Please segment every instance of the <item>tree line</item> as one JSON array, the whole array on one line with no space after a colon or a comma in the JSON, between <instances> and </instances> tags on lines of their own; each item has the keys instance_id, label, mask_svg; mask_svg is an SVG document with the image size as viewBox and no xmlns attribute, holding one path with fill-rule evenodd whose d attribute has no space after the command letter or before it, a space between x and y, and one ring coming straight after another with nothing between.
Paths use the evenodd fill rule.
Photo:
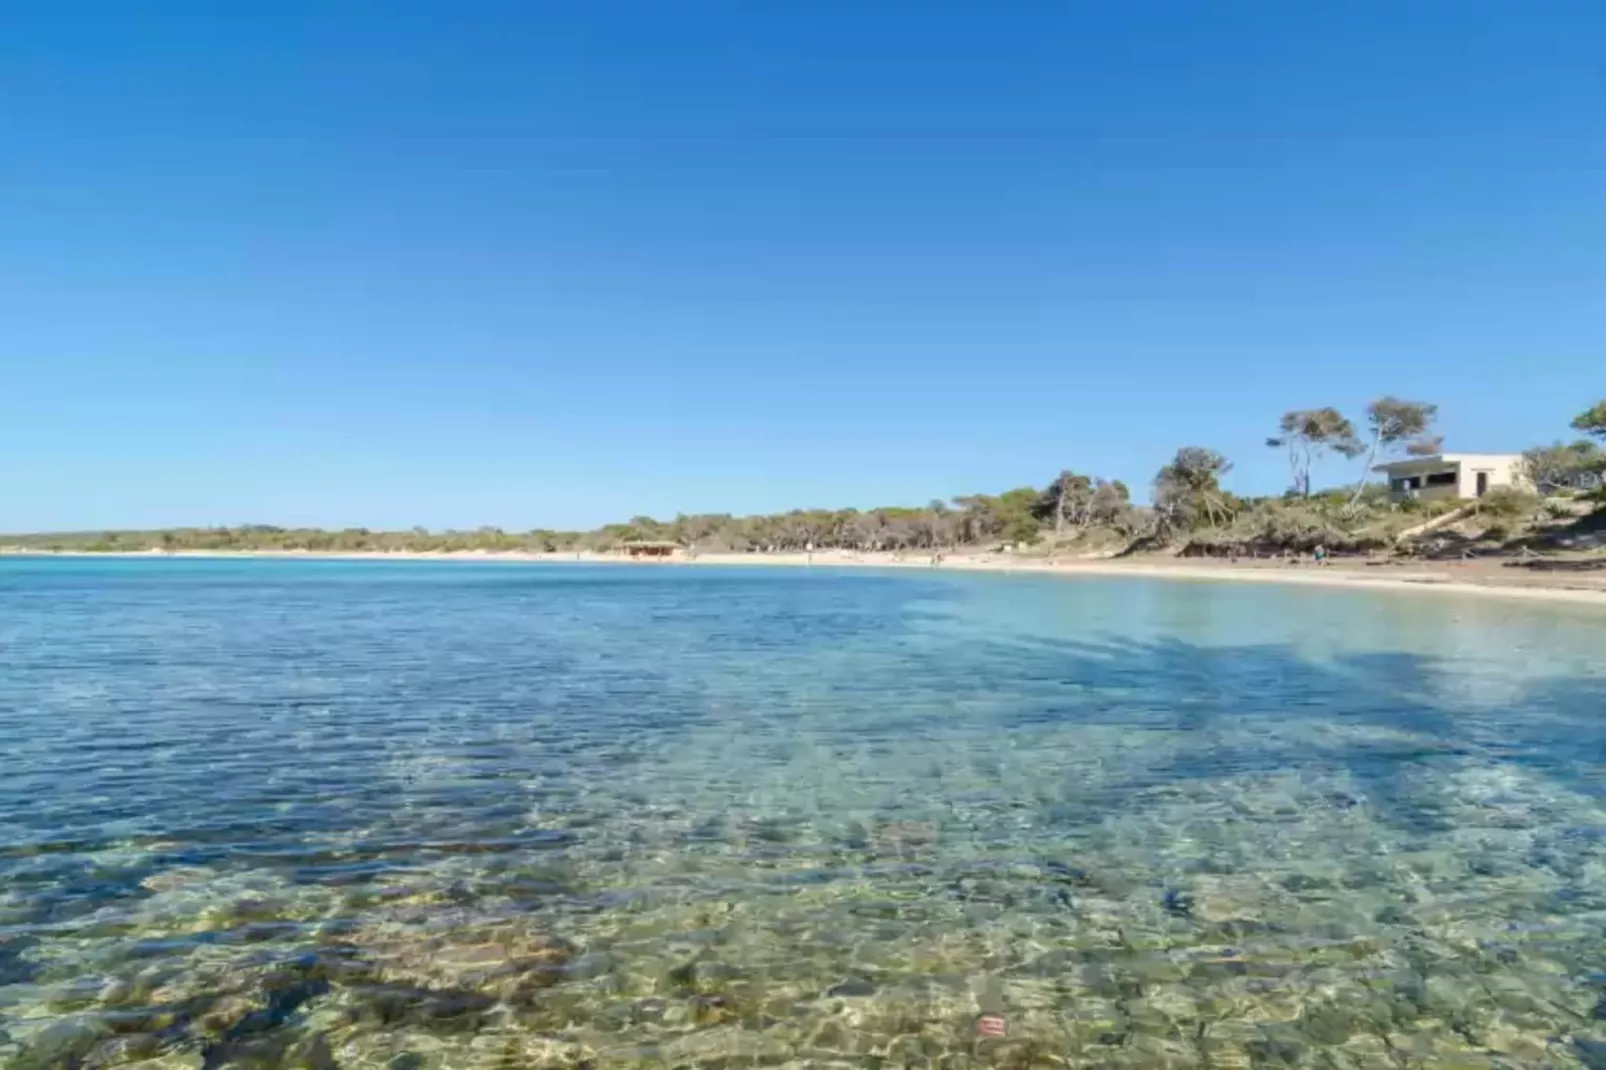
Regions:
<instances>
[{"instance_id":1,"label":"tree line","mask_svg":"<svg viewBox=\"0 0 1606 1070\"><path fill-rule=\"evenodd\" d=\"M1572 420L1571 427L1587 436L1568 443L1556 442L1548 446L1535 447L1525 452L1524 459L1529 476L1541 491L1563 490L1600 491L1606 483L1606 453L1594 440L1606 441L1606 400L1602 400Z\"/></svg>"},{"instance_id":2,"label":"tree line","mask_svg":"<svg viewBox=\"0 0 1606 1070\"><path fill-rule=\"evenodd\" d=\"M1222 488L1233 463L1216 449L1184 446L1154 474L1149 506L1134 503L1129 487L1120 481L1064 469L1044 487L1018 487L999 494L972 494L916 507L857 509L802 509L766 515L697 514L663 520L642 516L591 531L532 530L520 533L489 527L460 531L283 528L269 525L0 537L0 544L26 549L100 551L510 552L603 551L633 542L662 542L706 552L785 551L840 549L865 552L937 550L957 546L1104 541L1111 544L1171 543L1259 516L1268 521L1256 530L1302 530L1317 540L1336 520L1357 520L1371 510L1393 509L1380 485L1367 479L1373 466L1387 460L1438 453L1443 443L1435 428L1439 408L1433 404L1383 396L1367 406L1360 426L1333 407L1289 410L1265 444L1287 455L1289 491L1276 498L1241 498ZM1530 449L1523 455L1526 469L1539 491L1601 492L1606 470L1606 400L1581 413L1570 425L1585 437ZM1341 490L1313 491L1312 468L1329 455L1361 464L1355 482ZM1307 523L1290 529L1286 523L1290 510L1304 508Z\"/></svg>"}]
</instances>

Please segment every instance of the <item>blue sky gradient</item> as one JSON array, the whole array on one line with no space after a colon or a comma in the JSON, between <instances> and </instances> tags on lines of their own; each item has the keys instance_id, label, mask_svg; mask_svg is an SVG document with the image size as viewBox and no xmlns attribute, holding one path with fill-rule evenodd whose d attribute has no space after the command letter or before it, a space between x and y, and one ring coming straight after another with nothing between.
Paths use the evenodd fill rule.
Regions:
<instances>
[{"instance_id":1,"label":"blue sky gradient","mask_svg":"<svg viewBox=\"0 0 1606 1070\"><path fill-rule=\"evenodd\" d=\"M1237 462L1228 484L1242 493L1278 493L1287 483L1282 456L1261 444L1285 408L1334 404L1353 414L1382 392L1439 402L1448 447L1493 452L1550 440L1606 388L1606 4L1572 3L891 4L195 3L11 5L0 44L0 362L0 530L261 522L339 526L586 526L639 514L905 503L1047 481L1063 466L1143 484L1179 444L1212 445Z\"/></svg>"}]
</instances>

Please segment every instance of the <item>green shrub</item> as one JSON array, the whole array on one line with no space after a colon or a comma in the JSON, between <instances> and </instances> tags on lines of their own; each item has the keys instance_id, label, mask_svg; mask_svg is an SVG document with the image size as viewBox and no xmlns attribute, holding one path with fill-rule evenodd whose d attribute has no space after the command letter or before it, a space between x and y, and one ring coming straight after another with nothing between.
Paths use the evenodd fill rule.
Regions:
<instances>
[{"instance_id":1,"label":"green shrub","mask_svg":"<svg viewBox=\"0 0 1606 1070\"><path fill-rule=\"evenodd\" d=\"M1495 487L1478 500L1478 511L1481 516L1512 520L1532 516L1537 512L1539 505L1538 496L1533 492L1513 487Z\"/></svg>"},{"instance_id":2,"label":"green shrub","mask_svg":"<svg viewBox=\"0 0 1606 1070\"><path fill-rule=\"evenodd\" d=\"M1508 522L1502 520L1489 524L1483 532L1483 538L1497 542L1505 542L1512 536L1512 529Z\"/></svg>"},{"instance_id":3,"label":"green shrub","mask_svg":"<svg viewBox=\"0 0 1606 1070\"><path fill-rule=\"evenodd\" d=\"M1429 519L1459 509L1468 503L1465 499L1455 498L1407 498L1396 504L1400 511L1422 519Z\"/></svg>"},{"instance_id":4,"label":"green shrub","mask_svg":"<svg viewBox=\"0 0 1606 1070\"><path fill-rule=\"evenodd\" d=\"M1023 545L1034 545L1040 540L1042 533L1041 529L1037 522L1030 518L1019 518L1009 525L1004 534L1007 541Z\"/></svg>"}]
</instances>

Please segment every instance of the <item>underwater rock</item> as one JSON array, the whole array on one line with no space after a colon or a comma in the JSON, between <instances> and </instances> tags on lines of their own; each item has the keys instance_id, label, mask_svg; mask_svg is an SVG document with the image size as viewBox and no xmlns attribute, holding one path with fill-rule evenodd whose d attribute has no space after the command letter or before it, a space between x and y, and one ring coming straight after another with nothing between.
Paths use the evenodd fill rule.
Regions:
<instances>
[{"instance_id":1,"label":"underwater rock","mask_svg":"<svg viewBox=\"0 0 1606 1070\"><path fill-rule=\"evenodd\" d=\"M488 1013L496 1007L497 1000L489 995L466 991L444 991L401 985L378 985L355 988L351 993L352 1001L345 1016L354 1024L376 1025L391 1028L410 1025L434 1032L473 1032L479 1029Z\"/></svg>"},{"instance_id":2,"label":"underwater rock","mask_svg":"<svg viewBox=\"0 0 1606 1070\"><path fill-rule=\"evenodd\" d=\"M1517 1028L1510 1022L1495 1020L1489 1022L1480 1039L1485 1047L1494 1052L1513 1057L1522 1065L1529 1066L1542 1065L1546 1060L1549 1029L1535 1034Z\"/></svg>"},{"instance_id":3,"label":"underwater rock","mask_svg":"<svg viewBox=\"0 0 1606 1070\"><path fill-rule=\"evenodd\" d=\"M1334 886L1332 881L1326 878L1301 872L1296 872L1283 877L1280 883L1285 890L1294 893L1331 890Z\"/></svg>"},{"instance_id":4,"label":"underwater rock","mask_svg":"<svg viewBox=\"0 0 1606 1070\"><path fill-rule=\"evenodd\" d=\"M1278 1024L1264 1025L1246 1046L1255 1065L1274 1066L1301 1066L1310 1047L1310 1039L1290 1026Z\"/></svg>"},{"instance_id":5,"label":"underwater rock","mask_svg":"<svg viewBox=\"0 0 1606 1070\"><path fill-rule=\"evenodd\" d=\"M129 1062L116 1063L117 1070L204 1070L204 1058L197 1052L170 1052L165 1054Z\"/></svg>"},{"instance_id":6,"label":"underwater rock","mask_svg":"<svg viewBox=\"0 0 1606 1070\"><path fill-rule=\"evenodd\" d=\"M685 994L706 993L714 991L742 978L742 971L726 962L708 957L687 960L669 969L665 975L665 988Z\"/></svg>"},{"instance_id":7,"label":"underwater rock","mask_svg":"<svg viewBox=\"0 0 1606 1070\"><path fill-rule=\"evenodd\" d=\"M1188 966L1163 954L1133 955L1122 964L1123 971L1130 979L1145 985L1173 984L1183 981L1189 974Z\"/></svg>"},{"instance_id":8,"label":"underwater rock","mask_svg":"<svg viewBox=\"0 0 1606 1070\"><path fill-rule=\"evenodd\" d=\"M98 1021L80 1018L62 1018L30 1035L22 1045L22 1050L8 1063L7 1070L51 1070L82 1065L86 1056L108 1037L110 1031Z\"/></svg>"},{"instance_id":9,"label":"underwater rock","mask_svg":"<svg viewBox=\"0 0 1606 1070\"><path fill-rule=\"evenodd\" d=\"M215 880L218 876L217 871L205 867L179 866L154 872L140 881L140 887L155 893L164 893L188 886L201 884Z\"/></svg>"},{"instance_id":10,"label":"underwater rock","mask_svg":"<svg viewBox=\"0 0 1606 1070\"><path fill-rule=\"evenodd\" d=\"M214 1036L220 1036L231 1031L241 1022L261 1009L262 1005L256 998L244 993L231 993L220 998L195 1017L195 1025L201 1033Z\"/></svg>"},{"instance_id":11,"label":"underwater rock","mask_svg":"<svg viewBox=\"0 0 1606 1070\"><path fill-rule=\"evenodd\" d=\"M1089 871L1080 866L1056 860L1045 860L1041 863L1044 879L1067 884L1074 887L1092 888L1097 886L1097 882Z\"/></svg>"},{"instance_id":12,"label":"underwater rock","mask_svg":"<svg viewBox=\"0 0 1606 1070\"><path fill-rule=\"evenodd\" d=\"M322 957L309 955L295 961L281 964L262 972L243 974L233 991L224 992L215 998L201 997L191 1000L183 1017L193 1015L194 1028L201 1036L217 1040L230 1041L274 1031L309 1004L327 995L332 986Z\"/></svg>"},{"instance_id":13,"label":"underwater rock","mask_svg":"<svg viewBox=\"0 0 1606 1070\"><path fill-rule=\"evenodd\" d=\"M1220 926L1230 923L1235 929L1222 931L1221 935L1230 937L1234 931L1243 934L1275 931L1277 919L1297 913L1297 901L1266 882L1246 877L1202 876L1185 887L1175 886L1164 892L1163 905L1168 913Z\"/></svg>"},{"instance_id":14,"label":"underwater rock","mask_svg":"<svg viewBox=\"0 0 1606 1070\"><path fill-rule=\"evenodd\" d=\"M589 1070L600 1065L616 1065L611 1063L599 1064L597 1053L586 1045L577 1041L555 1037L525 1035L508 1039L496 1056L472 1065L482 1065L521 1070ZM650 1059L650 1052L643 1050L640 1054ZM650 1065L657 1065L656 1060L651 1060Z\"/></svg>"},{"instance_id":15,"label":"underwater rock","mask_svg":"<svg viewBox=\"0 0 1606 1070\"><path fill-rule=\"evenodd\" d=\"M351 940L378 982L431 989L477 992L517 1004L562 980L566 966L576 957L576 948L542 929L507 920L440 929L414 926L372 927L352 935Z\"/></svg>"},{"instance_id":16,"label":"underwater rock","mask_svg":"<svg viewBox=\"0 0 1606 1070\"><path fill-rule=\"evenodd\" d=\"M1356 792L1350 792L1342 790L1335 790L1327 794L1327 801L1336 808L1342 810L1354 809L1366 804L1366 798L1364 794Z\"/></svg>"},{"instance_id":17,"label":"underwater rock","mask_svg":"<svg viewBox=\"0 0 1606 1070\"><path fill-rule=\"evenodd\" d=\"M1374 916L1374 920L1380 924L1402 926L1412 925L1415 921L1414 917L1399 904L1389 904L1380 909Z\"/></svg>"},{"instance_id":18,"label":"underwater rock","mask_svg":"<svg viewBox=\"0 0 1606 1070\"><path fill-rule=\"evenodd\" d=\"M1606 1070L1606 1041L1588 1037L1576 1036L1572 1038L1573 1051L1587 1070Z\"/></svg>"},{"instance_id":19,"label":"underwater rock","mask_svg":"<svg viewBox=\"0 0 1606 1070\"><path fill-rule=\"evenodd\" d=\"M689 1006L691 1020L700 1026L715 1025L732 1021L741 1016L735 1000L723 994L714 993L695 995L690 1001Z\"/></svg>"},{"instance_id":20,"label":"underwater rock","mask_svg":"<svg viewBox=\"0 0 1606 1070\"><path fill-rule=\"evenodd\" d=\"M1323 1045L1338 1046L1347 1041L1362 1025L1355 1014L1346 1008L1330 1004L1307 1007L1298 1024L1306 1035Z\"/></svg>"},{"instance_id":21,"label":"underwater rock","mask_svg":"<svg viewBox=\"0 0 1606 1070\"><path fill-rule=\"evenodd\" d=\"M859 978L845 981L837 984L827 989L825 995L829 997L865 997L874 995L878 990L878 986L866 979Z\"/></svg>"},{"instance_id":22,"label":"underwater rock","mask_svg":"<svg viewBox=\"0 0 1606 1070\"><path fill-rule=\"evenodd\" d=\"M1474 876L1491 878L1512 876L1522 872L1522 868L1510 861L1491 854L1478 854L1467 859L1466 864L1468 873Z\"/></svg>"},{"instance_id":23,"label":"underwater rock","mask_svg":"<svg viewBox=\"0 0 1606 1070\"><path fill-rule=\"evenodd\" d=\"M839 1053L844 1053L850 1044L849 1032L845 1024L834 1019L827 1018L817 1024L810 1035L806 1039L806 1043L814 1049Z\"/></svg>"},{"instance_id":24,"label":"underwater rock","mask_svg":"<svg viewBox=\"0 0 1606 1070\"><path fill-rule=\"evenodd\" d=\"M23 954L27 949L37 943L36 939L16 937L0 941L0 986L27 983L36 977L39 969Z\"/></svg>"},{"instance_id":25,"label":"underwater rock","mask_svg":"<svg viewBox=\"0 0 1606 1070\"><path fill-rule=\"evenodd\" d=\"M130 1064L136 1064L160 1055L164 1046L162 1039L147 1032L117 1036L100 1044L83 1060L84 1070L99 1070L103 1068L124 1067Z\"/></svg>"},{"instance_id":26,"label":"underwater rock","mask_svg":"<svg viewBox=\"0 0 1606 1070\"><path fill-rule=\"evenodd\" d=\"M287 1057L303 1034L288 1030L275 1030L270 1032L242 1035L199 1035L195 1033L168 1038L166 1059L176 1055L188 1056L191 1061L183 1064L207 1070L260 1070L267 1067L300 1067Z\"/></svg>"},{"instance_id":27,"label":"underwater rock","mask_svg":"<svg viewBox=\"0 0 1606 1070\"><path fill-rule=\"evenodd\" d=\"M339 1065L334 1056L327 1039L321 1034L316 1034L303 1039L291 1052L291 1066L299 1065L304 1070L339 1070Z\"/></svg>"},{"instance_id":28,"label":"underwater rock","mask_svg":"<svg viewBox=\"0 0 1606 1070\"><path fill-rule=\"evenodd\" d=\"M1080 1046L1113 1045L1122 1043L1127 1030L1126 1016L1118 999L1103 998L1090 993L1078 998L1075 1005L1065 1023L1071 1041Z\"/></svg>"},{"instance_id":29,"label":"underwater rock","mask_svg":"<svg viewBox=\"0 0 1606 1070\"><path fill-rule=\"evenodd\" d=\"M277 1031L269 1034L238 1039L209 1047L203 1051L202 1070L227 1068L231 1070L340 1070L326 1039L322 1035L300 1036L284 1031Z\"/></svg>"},{"instance_id":30,"label":"underwater rock","mask_svg":"<svg viewBox=\"0 0 1606 1070\"><path fill-rule=\"evenodd\" d=\"M1230 1068L1234 1070L1248 1070L1254 1063L1248 1047L1259 1032L1252 1024L1242 1020L1226 1019L1216 1019L1203 1026L1197 1041L1198 1050L1210 1068Z\"/></svg>"},{"instance_id":31,"label":"underwater rock","mask_svg":"<svg viewBox=\"0 0 1606 1070\"><path fill-rule=\"evenodd\" d=\"M988 871L956 877L947 886L950 895L970 906L978 906L1027 909L1037 911L1054 911L1071 909L1074 905L1069 888L1066 884L1046 881L1035 868L1030 870L1030 877L1023 873L995 873ZM985 912L977 917L988 917Z\"/></svg>"},{"instance_id":32,"label":"underwater rock","mask_svg":"<svg viewBox=\"0 0 1606 1070\"><path fill-rule=\"evenodd\" d=\"M115 978L110 980L101 988L96 997L96 1001L102 1006L112 1007L135 1002L146 1002L150 991L146 987L143 992L133 979L123 978Z\"/></svg>"},{"instance_id":33,"label":"underwater rock","mask_svg":"<svg viewBox=\"0 0 1606 1070\"><path fill-rule=\"evenodd\" d=\"M1027 969L1038 976L1053 977L1066 975L1075 970L1080 961L1076 954L1064 949L1052 949L1040 955L1027 964Z\"/></svg>"},{"instance_id":34,"label":"underwater rock","mask_svg":"<svg viewBox=\"0 0 1606 1070\"><path fill-rule=\"evenodd\" d=\"M620 956L606 952L595 951L578 955L569 961L563 968L564 975L567 979L580 981L596 979L617 972L621 963Z\"/></svg>"},{"instance_id":35,"label":"underwater rock","mask_svg":"<svg viewBox=\"0 0 1606 1070\"><path fill-rule=\"evenodd\" d=\"M698 981L698 964L696 960L690 960L672 967L668 970L665 976L668 986L672 989L690 993L697 991Z\"/></svg>"},{"instance_id":36,"label":"underwater rock","mask_svg":"<svg viewBox=\"0 0 1606 1070\"><path fill-rule=\"evenodd\" d=\"M1165 890L1162 901L1165 910L1172 915L1180 917L1193 917L1197 901L1193 895L1183 890L1174 888Z\"/></svg>"},{"instance_id":37,"label":"underwater rock","mask_svg":"<svg viewBox=\"0 0 1606 1070\"><path fill-rule=\"evenodd\" d=\"M1064 999L1063 988L1056 982L1045 978L1015 977L1001 984L1002 999L994 1003L989 1012L1014 1019L1029 1011L1052 1011L1060 1007Z\"/></svg>"},{"instance_id":38,"label":"underwater rock","mask_svg":"<svg viewBox=\"0 0 1606 1070\"><path fill-rule=\"evenodd\" d=\"M905 821L886 821L876 825L870 841L875 849L900 854L908 853L933 847L939 840L939 831L936 825L927 822Z\"/></svg>"},{"instance_id":39,"label":"underwater rock","mask_svg":"<svg viewBox=\"0 0 1606 1070\"><path fill-rule=\"evenodd\" d=\"M735 1026L723 1026L682 1035L662 1044L661 1051L665 1061L671 1065L715 1066L720 1065L778 1065L793 1057L793 1046L771 1033L748 1030Z\"/></svg>"},{"instance_id":40,"label":"underwater rock","mask_svg":"<svg viewBox=\"0 0 1606 1070\"><path fill-rule=\"evenodd\" d=\"M669 1009L669 1005L666 1000L657 998L648 998L635 1001L631 1006L630 1013L632 1021L638 1024L656 1024L663 1021Z\"/></svg>"},{"instance_id":41,"label":"underwater rock","mask_svg":"<svg viewBox=\"0 0 1606 1070\"><path fill-rule=\"evenodd\" d=\"M737 828L740 838L757 843L770 844L786 844L798 838L799 822L796 818L769 816L749 818L739 823Z\"/></svg>"}]
</instances>

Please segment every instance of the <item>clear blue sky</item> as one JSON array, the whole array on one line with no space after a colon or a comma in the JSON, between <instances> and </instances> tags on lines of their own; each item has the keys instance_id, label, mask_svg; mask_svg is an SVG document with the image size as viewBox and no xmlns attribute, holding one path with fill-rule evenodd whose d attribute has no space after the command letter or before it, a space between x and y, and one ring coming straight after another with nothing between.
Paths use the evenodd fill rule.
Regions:
<instances>
[{"instance_id":1,"label":"clear blue sky","mask_svg":"<svg viewBox=\"0 0 1606 1070\"><path fill-rule=\"evenodd\" d=\"M1177 445L1201 444L1229 453L1240 492L1277 492L1286 484L1282 458L1261 444L1284 408L1332 403L1353 412L1383 392L1439 402L1449 447L1497 452L1555 438L1606 386L1606 3L1533 2L897 4L853 3L201 3L6 4L0 69L0 530L247 522L383 526L586 526L635 514L904 503L1048 480L1063 466L1144 484Z\"/></svg>"}]
</instances>

